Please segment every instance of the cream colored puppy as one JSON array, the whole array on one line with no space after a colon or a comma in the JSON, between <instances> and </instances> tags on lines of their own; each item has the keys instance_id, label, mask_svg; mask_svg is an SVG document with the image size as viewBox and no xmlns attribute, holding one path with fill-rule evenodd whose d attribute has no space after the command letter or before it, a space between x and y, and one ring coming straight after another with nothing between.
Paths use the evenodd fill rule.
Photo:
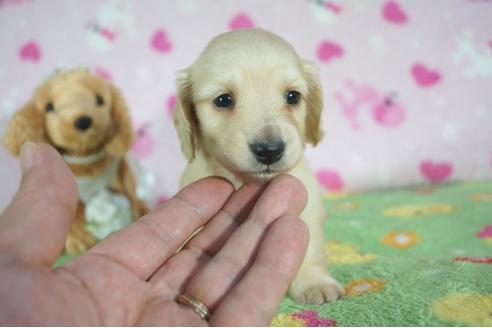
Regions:
<instances>
[{"instance_id":1,"label":"cream colored puppy","mask_svg":"<svg viewBox=\"0 0 492 328\"><path fill-rule=\"evenodd\" d=\"M299 272L289 289L289 294L296 302L316 304L335 300L343 294L343 289L337 281L331 277L325 260L323 226L325 214L318 185L304 155L305 143L315 145L321 140L320 117L323 105L321 88L315 66L310 62L300 59L288 43L275 34L259 29L252 29L225 33L213 39L192 66L177 73L177 103L174 113L174 121L183 151L189 163L182 176L181 183L182 187L205 176L217 175L225 177L237 187L251 181L266 181L281 173L289 173L304 182L309 194L309 200L301 216L310 229L310 242L306 256Z\"/></svg>"}]
</instances>

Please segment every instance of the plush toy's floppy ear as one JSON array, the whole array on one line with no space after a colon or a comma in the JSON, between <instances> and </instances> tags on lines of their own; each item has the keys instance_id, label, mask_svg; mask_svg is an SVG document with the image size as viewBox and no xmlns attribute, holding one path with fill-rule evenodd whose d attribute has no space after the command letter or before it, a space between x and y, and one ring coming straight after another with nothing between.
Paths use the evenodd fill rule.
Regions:
<instances>
[{"instance_id":1,"label":"plush toy's floppy ear","mask_svg":"<svg viewBox=\"0 0 492 328\"><path fill-rule=\"evenodd\" d=\"M197 151L198 147L197 141L198 123L192 98L192 86L190 77L188 71L185 70L178 72L176 81L177 89L176 106L173 113L174 123L180 142L182 151L188 161L191 162L195 157L195 152Z\"/></svg>"},{"instance_id":2,"label":"plush toy's floppy ear","mask_svg":"<svg viewBox=\"0 0 492 328\"><path fill-rule=\"evenodd\" d=\"M38 142L48 142L48 137L46 134L44 116L42 112L36 109L33 101L31 100L13 115L6 128L3 136L3 140L6 147L14 156L19 156L21 146L27 141Z\"/></svg>"},{"instance_id":3,"label":"plush toy's floppy ear","mask_svg":"<svg viewBox=\"0 0 492 328\"><path fill-rule=\"evenodd\" d=\"M305 126L306 141L314 146L322 139L323 135L321 127L321 114L323 107L323 98L322 89L316 66L315 64L309 61L303 61L303 69L308 86L308 94L306 98L307 106L307 110Z\"/></svg>"},{"instance_id":4,"label":"plush toy's floppy ear","mask_svg":"<svg viewBox=\"0 0 492 328\"><path fill-rule=\"evenodd\" d=\"M111 136L105 147L106 150L109 155L120 157L125 155L132 145L134 136L129 112L125 102L121 94L117 88L112 85L111 84L112 106L111 110L113 129Z\"/></svg>"}]
</instances>

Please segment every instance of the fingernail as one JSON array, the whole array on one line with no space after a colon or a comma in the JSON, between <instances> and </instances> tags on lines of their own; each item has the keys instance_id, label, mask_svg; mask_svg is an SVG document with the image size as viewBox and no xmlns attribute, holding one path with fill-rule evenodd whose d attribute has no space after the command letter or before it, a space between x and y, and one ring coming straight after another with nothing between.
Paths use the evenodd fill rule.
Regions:
<instances>
[{"instance_id":1,"label":"fingernail","mask_svg":"<svg viewBox=\"0 0 492 328\"><path fill-rule=\"evenodd\" d=\"M36 150L37 147L35 143L30 141L26 141L21 147L20 156L20 163L22 174L25 174L33 165L35 160Z\"/></svg>"}]
</instances>

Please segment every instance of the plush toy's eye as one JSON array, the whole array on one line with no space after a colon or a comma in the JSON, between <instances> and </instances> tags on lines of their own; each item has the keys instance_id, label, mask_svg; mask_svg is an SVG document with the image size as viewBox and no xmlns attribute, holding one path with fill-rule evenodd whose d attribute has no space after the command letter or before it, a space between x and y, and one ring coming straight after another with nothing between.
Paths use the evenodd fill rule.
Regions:
<instances>
[{"instance_id":1,"label":"plush toy's eye","mask_svg":"<svg viewBox=\"0 0 492 328\"><path fill-rule=\"evenodd\" d=\"M293 105L298 103L300 99L300 93L296 91L288 91L285 96L286 102L289 104Z\"/></svg>"},{"instance_id":2,"label":"plush toy's eye","mask_svg":"<svg viewBox=\"0 0 492 328\"><path fill-rule=\"evenodd\" d=\"M104 105L104 101L103 97L98 94L96 94L96 102L97 106L102 106Z\"/></svg>"},{"instance_id":3,"label":"plush toy's eye","mask_svg":"<svg viewBox=\"0 0 492 328\"><path fill-rule=\"evenodd\" d=\"M54 106L52 102L50 102L46 105L45 110L47 112L53 112L54 110Z\"/></svg>"},{"instance_id":4,"label":"plush toy's eye","mask_svg":"<svg viewBox=\"0 0 492 328\"><path fill-rule=\"evenodd\" d=\"M213 100L214 104L218 107L229 108L233 107L234 103L234 101L233 97L229 94L223 94L217 97Z\"/></svg>"}]
</instances>

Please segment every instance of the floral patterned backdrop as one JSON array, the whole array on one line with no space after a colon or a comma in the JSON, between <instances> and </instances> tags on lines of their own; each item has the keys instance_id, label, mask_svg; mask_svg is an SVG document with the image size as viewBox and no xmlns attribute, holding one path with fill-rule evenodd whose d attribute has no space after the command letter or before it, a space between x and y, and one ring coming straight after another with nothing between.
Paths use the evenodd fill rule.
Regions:
<instances>
[{"instance_id":1,"label":"floral patterned backdrop","mask_svg":"<svg viewBox=\"0 0 492 328\"><path fill-rule=\"evenodd\" d=\"M28 100L34 88L57 69L84 67L112 81L121 88L132 111L137 139L132 151L157 177L156 201L167 198L177 190L179 175L185 165L172 124L171 113L175 101L174 72L191 64L212 37L223 32L240 28L261 27L279 34L292 43L300 55L318 63L325 94L324 129L327 133L324 140L316 149L308 149L308 156L322 186L328 191L355 190L447 181L492 178L492 1L484 0L344 0L235 1L231 0L130 1L102 0L70 1L0 0L0 133L4 128L13 112ZM16 189L20 176L16 161L0 145L0 177L3 187L0 196L0 208L4 207Z\"/></svg>"}]
</instances>

